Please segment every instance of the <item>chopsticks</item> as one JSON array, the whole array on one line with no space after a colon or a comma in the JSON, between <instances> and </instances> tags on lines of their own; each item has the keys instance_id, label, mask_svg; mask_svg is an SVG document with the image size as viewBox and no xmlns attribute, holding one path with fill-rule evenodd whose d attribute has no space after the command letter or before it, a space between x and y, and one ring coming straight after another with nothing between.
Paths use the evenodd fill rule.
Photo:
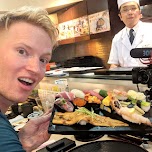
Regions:
<instances>
[{"instance_id":1,"label":"chopsticks","mask_svg":"<svg viewBox=\"0 0 152 152\"><path fill-rule=\"evenodd\" d=\"M140 145L144 143L145 144L147 144L147 141L152 141L152 136L150 135L141 136L137 136L126 134L114 134L112 135L107 135L110 137L120 140L125 141L131 143L133 143L137 145Z\"/></svg>"}]
</instances>

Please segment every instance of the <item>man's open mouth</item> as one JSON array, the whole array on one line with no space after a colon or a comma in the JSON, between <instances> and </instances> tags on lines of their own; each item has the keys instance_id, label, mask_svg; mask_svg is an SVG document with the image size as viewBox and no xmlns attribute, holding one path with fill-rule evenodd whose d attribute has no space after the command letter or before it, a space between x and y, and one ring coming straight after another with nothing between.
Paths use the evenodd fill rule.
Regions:
<instances>
[{"instance_id":1,"label":"man's open mouth","mask_svg":"<svg viewBox=\"0 0 152 152\"><path fill-rule=\"evenodd\" d=\"M23 84L29 86L33 84L35 82L33 80L26 78L18 78L19 81Z\"/></svg>"}]
</instances>

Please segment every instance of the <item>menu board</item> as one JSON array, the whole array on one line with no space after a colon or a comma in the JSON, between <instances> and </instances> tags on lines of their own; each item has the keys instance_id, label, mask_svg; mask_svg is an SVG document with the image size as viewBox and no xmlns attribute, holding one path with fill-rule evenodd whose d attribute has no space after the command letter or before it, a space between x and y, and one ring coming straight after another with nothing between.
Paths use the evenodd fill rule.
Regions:
<instances>
[{"instance_id":1,"label":"menu board","mask_svg":"<svg viewBox=\"0 0 152 152\"><path fill-rule=\"evenodd\" d=\"M76 37L83 36L91 34L94 34L102 32L109 31L110 29L109 12L110 11L106 10L104 11L89 15L89 16L87 15L76 19L61 23L58 25L59 35L59 39L57 40L62 40L71 38Z\"/></svg>"},{"instance_id":2,"label":"menu board","mask_svg":"<svg viewBox=\"0 0 152 152\"><path fill-rule=\"evenodd\" d=\"M110 25L109 12L110 11L107 10L103 11L89 15L88 18L89 18L90 34L94 34L107 31L110 31Z\"/></svg>"},{"instance_id":3,"label":"menu board","mask_svg":"<svg viewBox=\"0 0 152 152\"><path fill-rule=\"evenodd\" d=\"M90 34L89 33L89 29L88 16L85 16L78 18L74 20L73 19L74 33L75 38L76 37L86 35Z\"/></svg>"},{"instance_id":4,"label":"menu board","mask_svg":"<svg viewBox=\"0 0 152 152\"><path fill-rule=\"evenodd\" d=\"M88 20L88 16L84 16L70 21L64 22L58 25L59 35L59 40L61 40L71 38L81 36L90 34L89 33L89 27Z\"/></svg>"},{"instance_id":5,"label":"menu board","mask_svg":"<svg viewBox=\"0 0 152 152\"><path fill-rule=\"evenodd\" d=\"M70 38L74 37L73 23L72 19L71 21L65 22L58 25L59 35L59 40L67 39Z\"/></svg>"}]
</instances>

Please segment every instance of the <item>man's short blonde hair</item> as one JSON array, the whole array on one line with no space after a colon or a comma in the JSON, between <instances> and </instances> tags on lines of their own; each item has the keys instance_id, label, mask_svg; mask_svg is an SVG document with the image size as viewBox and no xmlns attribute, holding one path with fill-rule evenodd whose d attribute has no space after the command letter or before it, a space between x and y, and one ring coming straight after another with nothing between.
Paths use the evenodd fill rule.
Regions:
<instances>
[{"instance_id":1,"label":"man's short blonde hair","mask_svg":"<svg viewBox=\"0 0 152 152\"><path fill-rule=\"evenodd\" d=\"M48 12L44 9L39 7L26 6L7 12L4 14L0 16L0 30L5 30L9 29L9 28L13 23L20 22L20 21L32 24L39 27L43 29L47 32L50 37L51 41L50 44L52 41L53 48L57 46L57 43L58 31L53 24L48 16Z\"/></svg>"}]
</instances>

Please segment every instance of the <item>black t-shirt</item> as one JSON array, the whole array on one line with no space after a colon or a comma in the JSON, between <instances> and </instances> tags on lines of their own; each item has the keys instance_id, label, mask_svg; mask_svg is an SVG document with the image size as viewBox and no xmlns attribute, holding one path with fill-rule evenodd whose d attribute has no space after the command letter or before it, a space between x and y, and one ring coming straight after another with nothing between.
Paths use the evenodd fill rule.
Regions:
<instances>
[{"instance_id":1,"label":"black t-shirt","mask_svg":"<svg viewBox=\"0 0 152 152\"><path fill-rule=\"evenodd\" d=\"M25 152L25 150L23 149L18 137L17 133L15 131L8 120L5 115L3 115L0 111L0 152Z\"/></svg>"}]
</instances>

